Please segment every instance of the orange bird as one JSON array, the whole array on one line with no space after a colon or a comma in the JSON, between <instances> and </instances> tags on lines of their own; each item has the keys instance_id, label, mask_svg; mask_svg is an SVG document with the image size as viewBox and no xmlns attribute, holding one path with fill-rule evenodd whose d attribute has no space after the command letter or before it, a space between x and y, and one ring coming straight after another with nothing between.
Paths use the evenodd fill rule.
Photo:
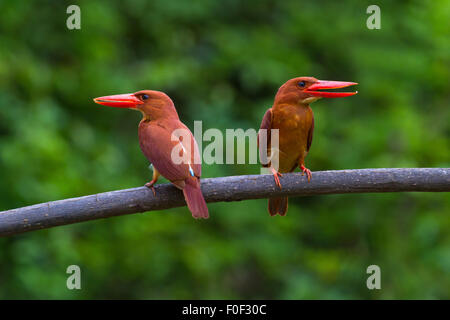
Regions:
<instances>
[{"instance_id":1,"label":"orange bird","mask_svg":"<svg viewBox=\"0 0 450 320\"><path fill-rule=\"evenodd\" d=\"M164 92L145 90L134 93L100 97L93 99L96 103L107 106L133 109L141 112L143 117L139 124L138 133L141 150L153 166L153 179L144 186L152 189L155 196L154 185L161 174L178 188L182 190L187 204L194 218L209 218L208 209L200 188L201 163L197 144L191 132L180 120L172 100Z\"/></svg>"},{"instance_id":2,"label":"orange bird","mask_svg":"<svg viewBox=\"0 0 450 320\"><path fill-rule=\"evenodd\" d=\"M308 183L311 178L311 171L305 167L304 160L311 146L313 136L314 124L313 112L309 104L323 97L329 98L346 97L356 94L358 92L333 92L317 91L317 90L342 88L358 84L353 82L331 81L318 80L312 77L298 77L289 80L278 89L272 108L268 109L263 118L258 136L258 142L260 149L260 158L265 159L263 151L267 150L267 158L271 156L270 147L271 149L270 129L279 129L278 134L279 138L278 145L278 168L273 168L271 161L264 167L269 167L274 176L275 182L280 189L281 185L279 178L283 175L280 173L292 172L298 167L307 175ZM271 216L278 214L285 216L288 206L288 197L279 197L277 198L270 198L268 202L268 209ZM261 129L267 129L267 148L261 148L260 142L261 136Z\"/></svg>"}]
</instances>

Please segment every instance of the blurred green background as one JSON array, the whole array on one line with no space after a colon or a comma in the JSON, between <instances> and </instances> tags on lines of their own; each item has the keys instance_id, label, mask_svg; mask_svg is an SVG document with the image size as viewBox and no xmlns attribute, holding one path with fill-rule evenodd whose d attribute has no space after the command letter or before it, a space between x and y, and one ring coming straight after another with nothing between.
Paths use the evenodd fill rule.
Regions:
<instances>
[{"instance_id":1,"label":"blurred green background","mask_svg":"<svg viewBox=\"0 0 450 320\"><path fill-rule=\"evenodd\" d=\"M294 76L314 76L320 79L357 81L359 94L353 98L321 100L312 105L316 121L314 140L305 164L312 170L396 167L450 167L450 89L450 5L448 1L376 1L381 9L381 30L369 30L366 26L368 1L329 1L271 0L249 1L227 0L175 1L171 0L87 1L0 1L0 211L37 203L144 185L152 175L138 145L137 126L141 116L138 112L101 107L93 103L92 97L150 89L165 91L172 97L183 122L192 129L194 120L203 120L203 128L257 128L280 85ZM194 221L186 208L132 215L48 229L0 239L0 298L53 298L221 299L225 298L274 299L327 299L450 298L450 198L448 193L334 195L291 198L288 216L271 218L266 211L267 200L209 204L211 218L207 221ZM203 165L203 177L213 177L259 173L258 165ZM373 263L382 267L382 289L370 291L366 286L366 268ZM66 289L66 267L73 264L81 266L82 291ZM81 7L81 30L66 29L66 7L75 3Z\"/></svg>"}]
</instances>

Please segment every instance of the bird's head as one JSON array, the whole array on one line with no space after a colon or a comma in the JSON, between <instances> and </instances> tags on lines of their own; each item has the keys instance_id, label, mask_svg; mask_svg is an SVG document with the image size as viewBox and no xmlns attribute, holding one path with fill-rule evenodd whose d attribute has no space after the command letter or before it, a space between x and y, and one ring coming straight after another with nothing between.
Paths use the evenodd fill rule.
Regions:
<instances>
[{"instance_id":1,"label":"bird's head","mask_svg":"<svg viewBox=\"0 0 450 320\"><path fill-rule=\"evenodd\" d=\"M163 118L174 117L178 118L178 115L173 103L169 96L162 92L150 90L144 90L133 93L123 94L99 97L93 100L98 104L112 107L127 108L141 111L145 119L152 120Z\"/></svg>"},{"instance_id":2,"label":"bird's head","mask_svg":"<svg viewBox=\"0 0 450 320\"><path fill-rule=\"evenodd\" d=\"M338 89L358 84L354 82L319 80L313 77L298 77L289 80L281 86L274 100L278 103L303 104L309 104L323 97L328 98L334 98L351 96L357 93L357 91L353 92L336 92L320 91L327 89Z\"/></svg>"}]
</instances>

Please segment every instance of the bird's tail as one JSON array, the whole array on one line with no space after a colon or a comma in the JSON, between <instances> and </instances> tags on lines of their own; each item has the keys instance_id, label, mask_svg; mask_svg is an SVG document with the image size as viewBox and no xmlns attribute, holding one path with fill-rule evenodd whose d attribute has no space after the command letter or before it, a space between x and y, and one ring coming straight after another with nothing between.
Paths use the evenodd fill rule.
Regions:
<instances>
[{"instance_id":1,"label":"bird's tail","mask_svg":"<svg viewBox=\"0 0 450 320\"><path fill-rule=\"evenodd\" d=\"M183 189L183 193L188 207L191 212L193 217L197 219L198 218L209 218L209 214L207 206L200 188L200 180L195 177L190 177L185 180L185 186Z\"/></svg>"},{"instance_id":2,"label":"bird's tail","mask_svg":"<svg viewBox=\"0 0 450 320\"><path fill-rule=\"evenodd\" d=\"M268 201L268 210L271 216L278 214L282 216L285 216L288 208L288 197L281 197L277 198L270 198Z\"/></svg>"}]
</instances>

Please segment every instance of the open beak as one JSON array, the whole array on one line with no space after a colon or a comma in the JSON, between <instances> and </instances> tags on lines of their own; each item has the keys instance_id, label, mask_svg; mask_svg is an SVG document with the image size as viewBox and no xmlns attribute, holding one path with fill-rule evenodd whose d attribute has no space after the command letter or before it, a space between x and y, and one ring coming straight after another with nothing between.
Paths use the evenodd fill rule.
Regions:
<instances>
[{"instance_id":1,"label":"open beak","mask_svg":"<svg viewBox=\"0 0 450 320\"><path fill-rule=\"evenodd\" d=\"M353 85L359 84L354 82L332 81L323 80L319 80L314 83L303 91L306 92L313 96L318 97L334 98L351 96L357 94L357 91L353 92L337 92L317 91L315 90L335 89L347 87Z\"/></svg>"},{"instance_id":2,"label":"open beak","mask_svg":"<svg viewBox=\"0 0 450 320\"><path fill-rule=\"evenodd\" d=\"M94 99L94 102L101 105L113 107L126 108L133 108L138 107L136 106L144 103L133 94L118 94L120 95L115 95L99 97Z\"/></svg>"}]
</instances>

